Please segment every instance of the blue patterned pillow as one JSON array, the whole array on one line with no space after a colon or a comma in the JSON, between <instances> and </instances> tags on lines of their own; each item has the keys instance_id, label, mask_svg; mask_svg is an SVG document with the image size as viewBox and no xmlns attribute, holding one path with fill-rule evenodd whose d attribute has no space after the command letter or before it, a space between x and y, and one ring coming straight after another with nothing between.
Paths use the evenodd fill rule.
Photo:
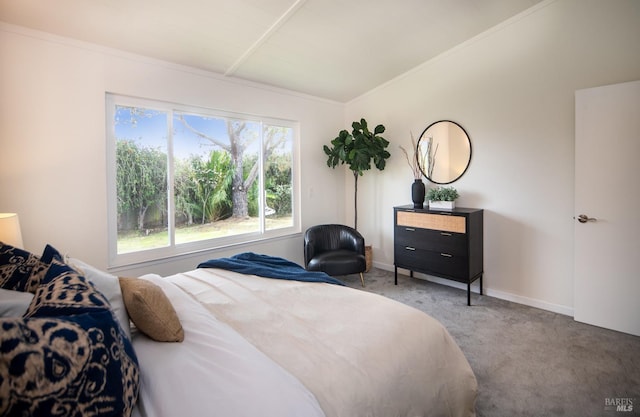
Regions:
<instances>
[{"instance_id":1,"label":"blue patterned pillow","mask_svg":"<svg viewBox=\"0 0 640 417\"><path fill-rule=\"evenodd\" d=\"M124 334L111 312L108 301L92 284L71 267L54 261L48 269L24 318L0 318L0 416L43 416L129 416L137 399L139 384L139 367L131 342Z\"/></svg>"},{"instance_id":2,"label":"blue patterned pillow","mask_svg":"<svg viewBox=\"0 0 640 417\"><path fill-rule=\"evenodd\" d=\"M19 291L34 293L49 266L47 263L42 262L39 257L27 251L0 242L0 288Z\"/></svg>"},{"instance_id":3,"label":"blue patterned pillow","mask_svg":"<svg viewBox=\"0 0 640 417\"><path fill-rule=\"evenodd\" d=\"M41 257L41 262L48 264L52 263L55 260L61 263L64 263L64 256L55 248L48 243L45 248Z\"/></svg>"}]
</instances>

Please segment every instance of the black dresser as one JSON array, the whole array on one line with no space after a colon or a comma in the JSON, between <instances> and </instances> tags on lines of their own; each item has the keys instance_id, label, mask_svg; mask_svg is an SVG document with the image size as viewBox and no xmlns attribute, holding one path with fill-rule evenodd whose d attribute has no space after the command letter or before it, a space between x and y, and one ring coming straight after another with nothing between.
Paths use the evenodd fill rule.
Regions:
<instances>
[{"instance_id":1,"label":"black dresser","mask_svg":"<svg viewBox=\"0 0 640 417\"><path fill-rule=\"evenodd\" d=\"M483 258L483 209L459 208L447 210L414 209L412 205L394 207L394 252L395 282L397 286L397 269L401 268L409 270L412 277L414 271L430 275L453 280L467 284L467 304L471 305L470 291L471 283L480 278L480 294L482 294Z\"/></svg>"}]
</instances>

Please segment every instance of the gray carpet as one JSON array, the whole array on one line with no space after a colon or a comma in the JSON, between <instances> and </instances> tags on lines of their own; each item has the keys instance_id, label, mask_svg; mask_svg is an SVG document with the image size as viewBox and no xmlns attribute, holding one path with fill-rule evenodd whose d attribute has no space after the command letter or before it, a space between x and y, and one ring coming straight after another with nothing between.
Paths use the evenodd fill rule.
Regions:
<instances>
[{"instance_id":1,"label":"gray carpet","mask_svg":"<svg viewBox=\"0 0 640 417\"><path fill-rule=\"evenodd\" d=\"M362 288L358 274L340 278L351 287L379 294L420 309L438 320L445 326L464 352L478 380L479 390L476 409L478 417L551 416L617 416L640 415L640 338L576 322L570 317L490 297L472 293L472 306L466 306L466 291L402 275L397 286L393 285L393 272L373 268L365 277L366 288ZM621 403L631 403L633 410L629 412L616 411L615 400Z\"/></svg>"}]
</instances>

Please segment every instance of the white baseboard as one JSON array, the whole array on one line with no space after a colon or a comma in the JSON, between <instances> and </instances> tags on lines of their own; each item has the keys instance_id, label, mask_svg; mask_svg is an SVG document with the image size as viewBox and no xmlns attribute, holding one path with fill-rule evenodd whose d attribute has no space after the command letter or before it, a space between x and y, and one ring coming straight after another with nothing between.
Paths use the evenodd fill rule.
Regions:
<instances>
[{"instance_id":1,"label":"white baseboard","mask_svg":"<svg viewBox=\"0 0 640 417\"><path fill-rule=\"evenodd\" d=\"M492 289L486 286L486 282L483 282L483 291L485 295L512 302L537 308L572 317L574 316L573 308L566 306L555 304L540 300ZM436 283L464 290L466 291L467 285L459 282L418 273L413 274L416 278L423 279ZM386 271L394 272L394 265L373 261L373 266ZM479 294L479 282L477 281L471 285L471 291L475 293ZM403 272L407 270L401 269Z\"/></svg>"}]
</instances>

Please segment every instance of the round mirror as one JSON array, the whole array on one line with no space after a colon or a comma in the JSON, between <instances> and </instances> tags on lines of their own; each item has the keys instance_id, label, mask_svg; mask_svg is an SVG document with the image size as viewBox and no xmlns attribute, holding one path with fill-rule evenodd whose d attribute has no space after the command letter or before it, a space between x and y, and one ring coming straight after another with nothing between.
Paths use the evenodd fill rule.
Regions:
<instances>
[{"instance_id":1,"label":"round mirror","mask_svg":"<svg viewBox=\"0 0 640 417\"><path fill-rule=\"evenodd\" d=\"M466 171L470 163L472 150L469 137L464 129L456 122L445 120L432 123L424 130L418 140L417 145L418 164L421 171L428 180L436 184L449 184L459 179Z\"/></svg>"}]
</instances>

